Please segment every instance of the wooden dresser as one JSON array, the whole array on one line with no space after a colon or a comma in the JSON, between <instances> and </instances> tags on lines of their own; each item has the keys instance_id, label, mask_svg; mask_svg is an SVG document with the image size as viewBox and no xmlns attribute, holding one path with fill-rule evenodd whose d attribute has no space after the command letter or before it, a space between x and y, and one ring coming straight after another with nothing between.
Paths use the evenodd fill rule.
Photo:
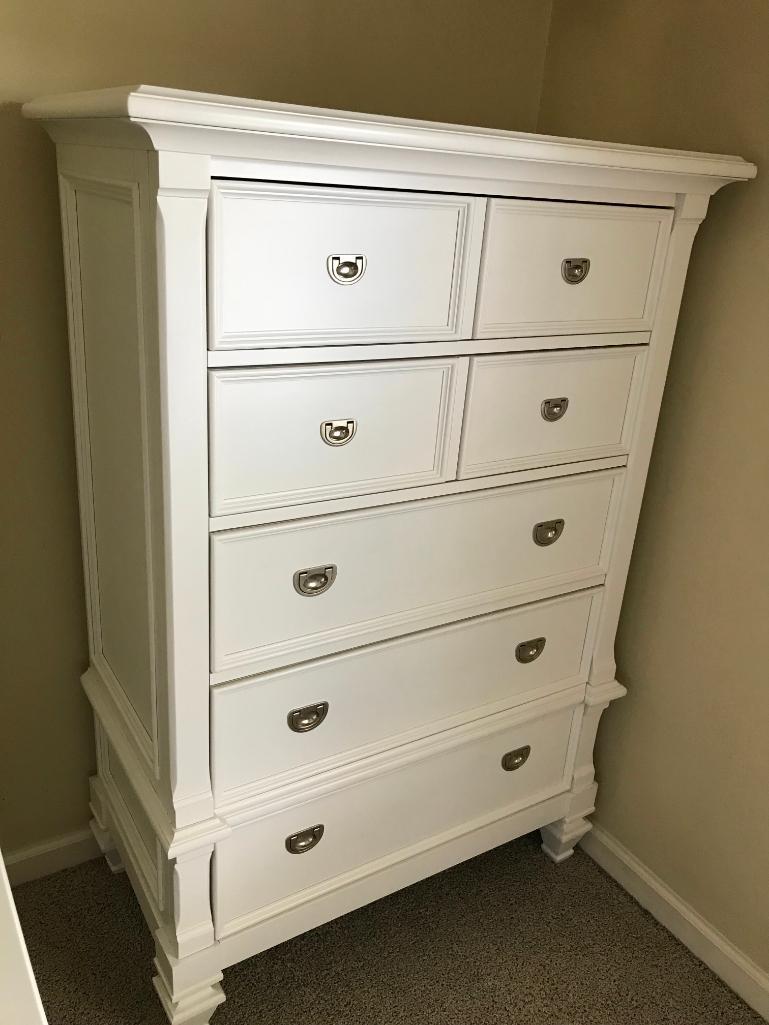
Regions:
<instances>
[{"instance_id":1,"label":"wooden dresser","mask_svg":"<svg viewBox=\"0 0 769 1025\"><path fill-rule=\"evenodd\" d=\"M615 678L613 644L691 245L712 194L727 182L750 179L756 169L741 158L636 148L297 107L143 86L41 99L25 106L56 140L61 191L91 663L82 680L97 723L98 774L92 780L93 830L115 869L124 863L157 943L156 989L173 1025L204 1025L221 1001L221 969L414 881L539 827L548 856L563 861L588 829L596 793L591 753L601 712L625 691Z\"/></svg>"}]
</instances>

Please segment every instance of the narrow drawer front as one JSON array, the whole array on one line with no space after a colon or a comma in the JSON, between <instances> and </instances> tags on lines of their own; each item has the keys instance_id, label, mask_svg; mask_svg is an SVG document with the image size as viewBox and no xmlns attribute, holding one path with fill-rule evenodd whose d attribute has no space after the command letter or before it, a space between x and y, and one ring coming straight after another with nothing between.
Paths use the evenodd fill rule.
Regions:
<instances>
[{"instance_id":1,"label":"narrow drawer front","mask_svg":"<svg viewBox=\"0 0 769 1025\"><path fill-rule=\"evenodd\" d=\"M472 360L459 475L465 478L624 454L629 448L631 385L641 377L636 373L644 348L620 349L548 354L496 355Z\"/></svg>"},{"instance_id":2,"label":"narrow drawer front","mask_svg":"<svg viewBox=\"0 0 769 1025\"><path fill-rule=\"evenodd\" d=\"M249 680L214 688L212 695L212 762L215 794L218 800L235 800L237 789L281 776L285 779L305 775L365 755L373 745L411 740L410 732L423 735L458 724L452 720L484 716L586 680L588 624L596 593L577 593L568 597L468 620Z\"/></svg>"},{"instance_id":3,"label":"narrow drawer front","mask_svg":"<svg viewBox=\"0 0 769 1025\"><path fill-rule=\"evenodd\" d=\"M485 200L467 197L241 182L213 182L210 237L211 333L213 348L236 348L278 345L454 339L471 335Z\"/></svg>"},{"instance_id":4,"label":"narrow drawer front","mask_svg":"<svg viewBox=\"0 0 769 1025\"><path fill-rule=\"evenodd\" d=\"M467 360L436 360L268 369L222 370L210 373L211 447L211 512L217 515L440 482L455 477Z\"/></svg>"},{"instance_id":5,"label":"narrow drawer front","mask_svg":"<svg viewBox=\"0 0 769 1025\"><path fill-rule=\"evenodd\" d=\"M497 199L489 203L476 329L477 337L502 337L533 332L639 330L651 326L671 217L668 210L562 203L544 203Z\"/></svg>"},{"instance_id":6,"label":"narrow drawer front","mask_svg":"<svg viewBox=\"0 0 769 1025\"><path fill-rule=\"evenodd\" d=\"M525 596L549 597L569 583L575 584L601 573L604 533L616 471L542 483L513 486L264 527L220 532L212 536L212 668L217 682L472 615L526 600Z\"/></svg>"},{"instance_id":7,"label":"narrow drawer front","mask_svg":"<svg viewBox=\"0 0 769 1025\"><path fill-rule=\"evenodd\" d=\"M263 908L432 837L485 818L491 819L559 793L569 787L569 743L576 711L569 706L538 719L499 729L476 738L417 758L389 768L380 767L363 779L234 829L231 836L217 844L214 862L214 902L218 935L238 928L238 921ZM302 849L302 853L290 853L286 845ZM501 764L508 754L508 770Z\"/></svg>"}]
</instances>

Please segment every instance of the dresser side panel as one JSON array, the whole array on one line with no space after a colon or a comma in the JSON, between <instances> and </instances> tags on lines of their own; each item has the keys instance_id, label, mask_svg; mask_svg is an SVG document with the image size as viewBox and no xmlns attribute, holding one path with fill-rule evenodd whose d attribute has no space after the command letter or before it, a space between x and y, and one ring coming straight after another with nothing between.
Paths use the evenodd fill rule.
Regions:
<instances>
[{"instance_id":1,"label":"dresser side panel","mask_svg":"<svg viewBox=\"0 0 769 1025\"><path fill-rule=\"evenodd\" d=\"M129 733L153 771L157 762L157 704L150 490L143 299L145 284L142 257L139 188L131 167L92 169L92 175L61 174L70 307L70 324L81 509L88 597L91 661L98 666Z\"/></svg>"}]
</instances>

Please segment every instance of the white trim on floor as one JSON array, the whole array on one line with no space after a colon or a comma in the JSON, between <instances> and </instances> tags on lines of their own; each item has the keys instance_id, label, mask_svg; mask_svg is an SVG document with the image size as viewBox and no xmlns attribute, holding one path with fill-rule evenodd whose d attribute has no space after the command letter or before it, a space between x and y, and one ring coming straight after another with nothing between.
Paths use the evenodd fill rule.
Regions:
<instances>
[{"instance_id":1,"label":"white trim on floor","mask_svg":"<svg viewBox=\"0 0 769 1025\"><path fill-rule=\"evenodd\" d=\"M745 955L611 835L596 825L581 841L582 849L665 927L765 1020L769 1022L769 975Z\"/></svg>"},{"instance_id":2,"label":"white trim on floor","mask_svg":"<svg viewBox=\"0 0 769 1025\"><path fill-rule=\"evenodd\" d=\"M40 878L98 857L100 852L91 830L88 828L61 835L44 842L11 851L6 855L5 860L8 876L12 886Z\"/></svg>"}]
</instances>

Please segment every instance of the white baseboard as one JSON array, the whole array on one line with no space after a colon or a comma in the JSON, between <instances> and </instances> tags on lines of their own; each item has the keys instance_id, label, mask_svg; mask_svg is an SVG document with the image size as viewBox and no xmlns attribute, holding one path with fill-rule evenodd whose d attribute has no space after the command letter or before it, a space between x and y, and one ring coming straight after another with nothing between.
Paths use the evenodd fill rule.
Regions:
<instances>
[{"instance_id":1,"label":"white baseboard","mask_svg":"<svg viewBox=\"0 0 769 1025\"><path fill-rule=\"evenodd\" d=\"M39 844L32 845L9 852L4 856L8 876L12 886L34 880L98 857L100 852L91 830L88 828L59 836Z\"/></svg>"},{"instance_id":2,"label":"white baseboard","mask_svg":"<svg viewBox=\"0 0 769 1025\"><path fill-rule=\"evenodd\" d=\"M765 1020L769 1021L769 976L700 915L618 841L597 825L581 840L581 848L695 955Z\"/></svg>"}]
</instances>

